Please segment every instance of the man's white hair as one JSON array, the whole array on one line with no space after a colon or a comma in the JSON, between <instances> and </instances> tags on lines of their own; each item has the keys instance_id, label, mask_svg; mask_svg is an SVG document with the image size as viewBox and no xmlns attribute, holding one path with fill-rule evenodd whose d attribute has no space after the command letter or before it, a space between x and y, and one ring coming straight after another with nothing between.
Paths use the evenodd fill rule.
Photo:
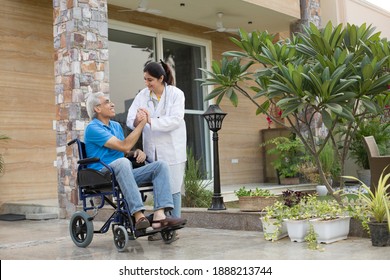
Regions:
<instances>
[{"instance_id":1,"label":"man's white hair","mask_svg":"<svg viewBox=\"0 0 390 280\"><path fill-rule=\"evenodd\" d=\"M86 97L86 107L88 115L91 120L95 118L96 118L96 113L94 109L96 106L100 104L100 99L98 99L102 96L104 96L106 95L102 92L98 92L94 93L88 93Z\"/></svg>"}]
</instances>

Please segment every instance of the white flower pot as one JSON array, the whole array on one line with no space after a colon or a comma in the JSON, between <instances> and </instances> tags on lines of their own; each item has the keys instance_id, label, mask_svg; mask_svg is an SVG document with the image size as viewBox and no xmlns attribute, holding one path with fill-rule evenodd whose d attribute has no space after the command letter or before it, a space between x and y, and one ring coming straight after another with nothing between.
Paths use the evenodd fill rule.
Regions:
<instances>
[{"instance_id":1,"label":"white flower pot","mask_svg":"<svg viewBox=\"0 0 390 280\"><path fill-rule=\"evenodd\" d=\"M317 185L316 187L316 191L319 196L326 196L328 192L328 191L325 185Z\"/></svg>"},{"instance_id":2,"label":"white flower pot","mask_svg":"<svg viewBox=\"0 0 390 280\"><path fill-rule=\"evenodd\" d=\"M309 221L307 220L286 220L287 229L288 235L289 236L291 241L296 242L303 242L309 230Z\"/></svg>"},{"instance_id":3,"label":"white flower pot","mask_svg":"<svg viewBox=\"0 0 390 280\"><path fill-rule=\"evenodd\" d=\"M280 228L278 227L276 219L268 219L268 221L265 221L263 216L261 219L264 234L264 238L267 240L275 241L283 238L288 236L286 223L287 222L283 221Z\"/></svg>"},{"instance_id":4,"label":"white flower pot","mask_svg":"<svg viewBox=\"0 0 390 280\"><path fill-rule=\"evenodd\" d=\"M347 217L341 217L331 220L313 219L309 221L312 225L314 230L317 235L317 243L330 243L345 239L347 239L349 233L350 225L350 217L346 216Z\"/></svg>"}]
</instances>

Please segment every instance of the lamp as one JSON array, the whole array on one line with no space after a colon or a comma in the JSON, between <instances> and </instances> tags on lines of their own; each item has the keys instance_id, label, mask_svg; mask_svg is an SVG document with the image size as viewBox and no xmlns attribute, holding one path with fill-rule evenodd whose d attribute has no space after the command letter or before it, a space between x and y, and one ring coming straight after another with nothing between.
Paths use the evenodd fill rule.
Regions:
<instances>
[{"instance_id":1,"label":"lamp","mask_svg":"<svg viewBox=\"0 0 390 280\"><path fill-rule=\"evenodd\" d=\"M203 115L203 116L207 122L209 128L213 133L213 145L214 167L214 192L212 198L212 204L208 210L226 210L221 194L220 181L219 159L218 142L218 134L217 132L221 129L223 120L226 115L220 108L218 105L214 104L210 105L206 112Z\"/></svg>"}]
</instances>

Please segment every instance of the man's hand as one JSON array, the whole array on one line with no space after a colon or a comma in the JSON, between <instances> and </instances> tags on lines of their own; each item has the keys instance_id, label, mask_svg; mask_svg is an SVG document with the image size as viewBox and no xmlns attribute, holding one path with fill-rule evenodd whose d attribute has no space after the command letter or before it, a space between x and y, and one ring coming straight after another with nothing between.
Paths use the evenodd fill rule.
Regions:
<instances>
[{"instance_id":1,"label":"man's hand","mask_svg":"<svg viewBox=\"0 0 390 280\"><path fill-rule=\"evenodd\" d=\"M141 163L145 162L146 158L146 154L142 151L143 150L137 149L134 153L133 157L135 158L137 163Z\"/></svg>"},{"instance_id":2,"label":"man's hand","mask_svg":"<svg viewBox=\"0 0 390 280\"><path fill-rule=\"evenodd\" d=\"M151 124L149 123L151 123L150 117L150 114L148 110L144 108L139 108L137 111L137 113L135 122L139 124L140 123L145 119L146 119L147 123Z\"/></svg>"},{"instance_id":3,"label":"man's hand","mask_svg":"<svg viewBox=\"0 0 390 280\"><path fill-rule=\"evenodd\" d=\"M148 120L148 117L150 120L149 114L147 110L139 109L137 112L137 118L135 119L135 123L139 118L139 123L135 126L134 130L122 141L118 139L118 138L114 136L109 139L105 144L105 147L116 150L126 153L129 153L134 146L137 142L142 133L142 131ZM141 162L145 161L146 157L146 155L140 150L144 155L139 158L140 159L136 158L138 163L138 160L142 160Z\"/></svg>"}]
</instances>

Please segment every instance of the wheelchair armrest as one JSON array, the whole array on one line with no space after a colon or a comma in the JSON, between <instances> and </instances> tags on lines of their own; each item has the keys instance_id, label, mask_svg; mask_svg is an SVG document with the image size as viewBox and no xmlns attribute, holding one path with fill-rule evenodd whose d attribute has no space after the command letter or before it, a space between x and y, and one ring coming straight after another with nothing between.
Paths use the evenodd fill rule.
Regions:
<instances>
[{"instance_id":1,"label":"wheelchair armrest","mask_svg":"<svg viewBox=\"0 0 390 280\"><path fill-rule=\"evenodd\" d=\"M95 158L88 158L82 159L77 162L79 164L88 164L98 162L100 161L100 158L99 158L93 157Z\"/></svg>"}]
</instances>

